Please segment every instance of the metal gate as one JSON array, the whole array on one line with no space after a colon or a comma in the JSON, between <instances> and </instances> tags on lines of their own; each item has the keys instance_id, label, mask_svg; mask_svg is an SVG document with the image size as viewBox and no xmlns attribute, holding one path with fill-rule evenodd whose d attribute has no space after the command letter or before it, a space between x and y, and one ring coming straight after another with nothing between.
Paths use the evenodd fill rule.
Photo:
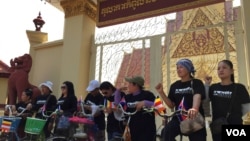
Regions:
<instances>
[{"instance_id":1,"label":"metal gate","mask_svg":"<svg viewBox=\"0 0 250 141\"><path fill-rule=\"evenodd\" d=\"M102 29L97 29L98 33L95 38L93 61L96 64L92 73L95 78L101 81L109 81L113 83L118 87L124 85L124 76L141 75L145 78L145 88L155 92L154 87L158 82L163 82L166 93L171 83L178 79L176 72L176 63L179 58L188 58L192 60L196 69L196 73L195 77L202 80L207 75L213 76L213 82L218 82L217 71L217 66L218 62L224 59L230 59L234 65L234 73L236 82L240 82L249 87L249 73L247 69L248 60L246 58L243 34L242 21L240 11L240 7L234 9L229 2L192 9L176 13L176 19L172 20L166 15L124 24Z\"/></svg>"}]
</instances>

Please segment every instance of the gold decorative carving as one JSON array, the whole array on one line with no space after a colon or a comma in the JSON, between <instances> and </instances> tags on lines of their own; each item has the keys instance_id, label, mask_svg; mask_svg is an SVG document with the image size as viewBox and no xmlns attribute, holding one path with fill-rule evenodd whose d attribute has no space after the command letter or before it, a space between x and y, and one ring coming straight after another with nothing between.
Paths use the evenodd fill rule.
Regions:
<instances>
[{"instance_id":1,"label":"gold decorative carving","mask_svg":"<svg viewBox=\"0 0 250 141\"><path fill-rule=\"evenodd\" d=\"M95 4L90 0L62 0L64 1L60 1L62 2L60 3L64 10L65 15L65 19L66 18L83 14L85 14L90 18L96 22L97 16L97 8L96 4Z\"/></svg>"},{"instance_id":2,"label":"gold decorative carving","mask_svg":"<svg viewBox=\"0 0 250 141\"><path fill-rule=\"evenodd\" d=\"M223 53L225 52L224 45L224 36L222 30L223 32L223 27L214 27L216 28L196 29L198 30L188 32L184 34L181 40L181 41L178 45L172 56L172 58L177 58L194 56L201 55L212 54L219 53ZM194 28L206 26L213 25L213 24L205 14L200 10L198 10L194 19L190 25L189 28ZM235 50L230 43L229 46L229 51L235 51Z\"/></svg>"},{"instance_id":3,"label":"gold decorative carving","mask_svg":"<svg viewBox=\"0 0 250 141\"><path fill-rule=\"evenodd\" d=\"M180 28L174 32L171 33L169 39L168 43L169 43L163 51L165 54L162 60L162 71L164 90L168 91L169 85L179 79L179 78L176 72L176 62L181 58L188 58L192 61L194 65L196 70L195 77L203 80L206 75L213 76L213 83L221 81L220 80L217 73L218 62L226 58L230 59L233 63L235 72L234 75L237 83L238 77L238 68L236 47L235 30L234 24L231 24L224 21L225 10L223 10L225 5L223 4L213 5L185 11L183 11L183 22L179 26ZM178 20L174 21L178 24Z\"/></svg>"},{"instance_id":4,"label":"gold decorative carving","mask_svg":"<svg viewBox=\"0 0 250 141\"><path fill-rule=\"evenodd\" d=\"M250 112L248 112L244 120L243 119L243 124L246 125L250 125Z\"/></svg>"},{"instance_id":5,"label":"gold decorative carving","mask_svg":"<svg viewBox=\"0 0 250 141\"><path fill-rule=\"evenodd\" d=\"M194 18L192 22L189 27L189 29L194 28L205 26L213 25L213 24L209 19L204 13L201 9L198 9Z\"/></svg>"}]
</instances>

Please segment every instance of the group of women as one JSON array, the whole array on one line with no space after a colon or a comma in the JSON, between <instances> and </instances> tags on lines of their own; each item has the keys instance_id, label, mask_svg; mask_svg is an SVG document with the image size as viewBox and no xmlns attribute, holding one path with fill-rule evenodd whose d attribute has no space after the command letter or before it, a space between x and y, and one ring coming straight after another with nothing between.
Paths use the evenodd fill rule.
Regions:
<instances>
[{"instance_id":1,"label":"group of women","mask_svg":"<svg viewBox=\"0 0 250 141\"><path fill-rule=\"evenodd\" d=\"M168 107L178 110L180 102L185 98L185 106L188 111L188 117L193 118L200 112L204 117L204 111L202 105L202 101L207 98L211 101L212 122L221 117L228 117L227 120L228 124L235 124L242 125L243 123L242 118L246 113L250 111L250 98L247 90L243 84L237 83L234 80L234 70L232 62L229 60L223 60L218 63L217 72L218 76L221 81L210 85L212 78L207 76L204 83L209 87L209 91L207 97L206 96L205 87L202 81L195 78L195 69L191 60L187 59L181 59L176 63L177 67L177 73L180 79L172 84L169 91L168 95L165 94L161 83L155 87L161 97ZM175 137L181 134L180 128L180 123L179 118L175 117L165 126L164 133L164 141L175 141ZM187 136L190 141L207 141L206 130L205 126L204 128ZM222 135L220 134L212 134L213 141L221 141ZM226 115L230 104L232 104L231 112L228 116ZM230 103L233 98L234 102ZM237 89L234 88L237 87Z\"/></svg>"},{"instance_id":2,"label":"group of women","mask_svg":"<svg viewBox=\"0 0 250 141\"><path fill-rule=\"evenodd\" d=\"M162 83L157 84L155 87L161 98L168 107L172 109L178 110L181 102L185 99L185 107L187 111L187 116L192 119L196 117L199 112L204 116L204 110L202 106L202 101L210 98L212 110L212 122L220 117L226 116L228 107L234 94L234 100L228 120L228 124L237 124L241 125L243 122L241 117L250 111L250 98L247 90L243 84L237 83L234 80L234 70L232 62L229 60L223 60L218 63L217 74L221 81L213 84L211 84L212 78L206 76L205 83L209 88L208 94L206 94L204 83L195 77L195 69L191 60L187 59L181 59L176 63L177 73L180 79L171 84L168 94L165 94ZM144 90L144 80L141 76L125 77L126 82L128 82L126 92L124 92L122 88L117 89L109 82L104 82L100 85L98 81L92 80L87 90L89 93L86 98L85 101L89 100L97 104L103 103L105 97L116 105L120 104L123 100L127 102L135 103L135 107L126 107L126 111L130 112L137 109L137 113L131 117L129 125L132 141L156 141L156 133L155 116L153 112L143 112L143 107L150 107L154 104L155 96L151 91ZM60 107L60 112L67 116L72 116L77 109L77 99L75 95L73 83L68 81L63 82L62 87L61 85L62 94L58 100L56 98L52 93L52 82L48 81L41 84L42 95L36 98L34 102L31 101L32 91L27 89L23 93L21 102L16 105L16 109L21 106L27 109L27 113L31 115L36 112L36 118L42 118L41 110L43 110L43 105L41 101L45 101L46 105L46 110L53 111L57 108L57 101L63 101L63 103ZM181 135L180 126L180 120L178 117L174 117L165 125L163 134L164 138L161 140L168 141L175 141L176 136ZM124 130L124 125L121 126L119 121L113 122L116 120L113 114L108 117L108 137L110 141L116 133L122 134ZM188 135L189 141L207 141L207 135L206 126L198 131ZM105 127L104 122L104 113L99 116L103 120L99 120L97 115L95 121L100 121L99 128L103 131L99 134L100 141L104 140L105 137L104 132ZM51 123L55 120L51 119L48 120L44 129L46 136L49 136L52 128ZM221 134L212 134L213 141L221 141ZM109 114L113 111L106 110Z\"/></svg>"},{"instance_id":3,"label":"group of women","mask_svg":"<svg viewBox=\"0 0 250 141\"><path fill-rule=\"evenodd\" d=\"M44 117L43 113L44 111L46 115L50 115L52 113L57 109L59 109L59 113L62 115L69 117L74 115L73 114L77 111L77 99L75 95L74 88L74 86L72 82L68 81L63 82L61 88L61 92L62 92L61 96L57 99L55 95L52 94L53 91L52 86L53 88L53 83L49 81L45 82L40 84L41 93L42 94L37 97L36 97L35 101L32 101L32 91L33 90L29 89L24 90L22 94L21 101L16 104L17 105L12 106L13 115L15 115L25 109L25 112L21 115L22 119L20 124L18 128L18 136L21 138L25 137L24 129L25 125L26 117L28 116L30 117L34 115L37 118L44 119L47 117ZM47 118L47 121L43 129L46 138L49 137L52 131L54 124L55 120L52 115L51 117ZM5 114L9 114L7 109L6 108ZM57 104L60 100L60 106Z\"/></svg>"},{"instance_id":4,"label":"group of women","mask_svg":"<svg viewBox=\"0 0 250 141\"><path fill-rule=\"evenodd\" d=\"M236 125L242 125L243 123L242 117L248 112L250 112L250 97L248 92L244 85L240 83L236 83L234 80L234 70L232 62L229 60L223 60L218 63L217 74L221 81L210 85L212 78L206 76L205 83L208 90L206 94L204 83L199 79L195 78L195 73L196 71L192 62L190 59L180 59L176 64L177 70L177 74L180 79L171 84L168 94L164 92L162 83L157 84L155 88L166 105L170 108L178 111L180 107L187 109L187 118L193 119L200 113L205 119L205 116L202 102L207 99L211 100L212 122L221 117L227 117L228 124ZM146 114L142 111L143 107L152 107L155 96L149 91L143 90L144 82L143 78L137 76L130 78L124 78L128 82L127 93L124 97L125 97L126 102L136 102L135 109L139 112L130 118L130 129L132 141L142 140L145 141L155 141L155 123L154 113ZM177 136L182 135L180 128L180 123L182 119L178 116L174 116L165 126L163 130L162 141L175 141ZM207 141L207 130L205 125L202 129L187 135L190 141ZM212 132L212 137L213 141L221 141L223 135ZM116 91L116 94L119 100L116 103L117 105L122 98ZM228 115L229 104L232 107L229 115ZM131 107L126 110L131 112ZM232 98L234 102L231 103Z\"/></svg>"}]
</instances>

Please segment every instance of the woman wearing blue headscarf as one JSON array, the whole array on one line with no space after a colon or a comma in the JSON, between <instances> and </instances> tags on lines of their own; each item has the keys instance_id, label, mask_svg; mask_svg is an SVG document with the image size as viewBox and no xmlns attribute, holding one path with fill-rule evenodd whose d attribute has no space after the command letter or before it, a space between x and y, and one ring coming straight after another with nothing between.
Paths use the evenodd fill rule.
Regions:
<instances>
[{"instance_id":1,"label":"woman wearing blue headscarf","mask_svg":"<svg viewBox=\"0 0 250 141\"><path fill-rule=\"evenodd\" d=\"M177 110L180 108L184 109L188 111L188 115L186 115L190 118L194 118L198 113L199 111L204 117L204 111L201 103L202 99L205 99L205 90L204 85L202 81L194 78L195 70L192 61L188 59L181 59L176 63L177 69L177 73L180 79L175 82L171 84L168 96L164 93L162 84L160 83L155 87L161 97L168 107ZM181 134L180 127L180 121L184 120L182 115L181 117L176 116L171 119L171 121L166 124L163 131L163 140L166 141L175 141L176 136L180 135ZM206 127L202 128L202 129L188 135L189 140L192 141L206 141Z\"/></svg>"}]
</instances>

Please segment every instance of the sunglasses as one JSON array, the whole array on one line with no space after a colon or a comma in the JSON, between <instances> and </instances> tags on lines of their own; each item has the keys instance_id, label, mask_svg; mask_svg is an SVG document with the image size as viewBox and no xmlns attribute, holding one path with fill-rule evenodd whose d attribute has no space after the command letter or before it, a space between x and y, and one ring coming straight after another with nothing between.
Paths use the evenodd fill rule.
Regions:
<instances>
[{"instance_id":1,"label":"sunglasses","mask_svg":"<svg viewBox=\"0 0 250 141\"><path fill-rule=\"evenodd\" d=\"M61 86L61 89L66 89L66 86Z\"/></svg>"}]
</instances>

